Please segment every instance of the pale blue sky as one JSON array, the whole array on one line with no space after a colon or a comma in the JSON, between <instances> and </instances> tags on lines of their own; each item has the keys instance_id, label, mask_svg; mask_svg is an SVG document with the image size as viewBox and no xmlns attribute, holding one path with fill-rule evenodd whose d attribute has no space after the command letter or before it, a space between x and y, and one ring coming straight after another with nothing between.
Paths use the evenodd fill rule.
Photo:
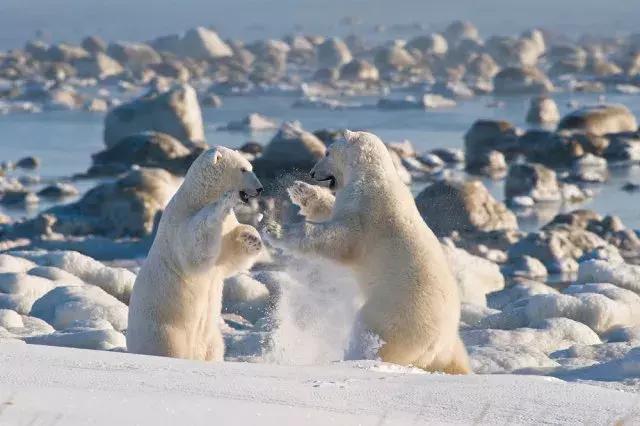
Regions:
<instances>
[{"instance_id":1,"label":"pale blue sky","mask_svg":"<svg viewBox=\"0 0 640 426\"><path fill-rule=\"evenodd\" d=\"M224 37L236 37L250 40L265 36L279 36L291 32L298 23L308 32L342 34L347 30L336 23L345 15L360 15L367 29L377 23L395 24L419 21L439 28L454 18L473 19L484 33L511 33L534 26L542 26L570 33L591 31L605 33L640 31L636 22L640 14L640 0L539 0L535 1L513 0L171 0L0 0L0 48L20 46L40 28L52 39L75 41L88 34L97 33L109 39L131 39L144 40L163 34L178 32L196 25L215 25Z\"/></svg>"}]
</instances>

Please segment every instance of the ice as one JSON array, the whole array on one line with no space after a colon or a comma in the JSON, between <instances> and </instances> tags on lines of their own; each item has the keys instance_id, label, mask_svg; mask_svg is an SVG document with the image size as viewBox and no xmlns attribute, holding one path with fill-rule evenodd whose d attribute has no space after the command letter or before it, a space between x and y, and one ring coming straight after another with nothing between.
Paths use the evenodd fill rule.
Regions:
<instances>
[{"instance_id":1,"label":"ice","mask_svg":"<svg viewBox=\"0 0 640 426\"><path fill-rule=\"evenodd\" d=\"M578 277L577 281L581 283L610 283L615 285L632 291L640 295L640 266L623 263L621 264L604 260L589 260L579 264Z\"/></svg>"}]
</instances>

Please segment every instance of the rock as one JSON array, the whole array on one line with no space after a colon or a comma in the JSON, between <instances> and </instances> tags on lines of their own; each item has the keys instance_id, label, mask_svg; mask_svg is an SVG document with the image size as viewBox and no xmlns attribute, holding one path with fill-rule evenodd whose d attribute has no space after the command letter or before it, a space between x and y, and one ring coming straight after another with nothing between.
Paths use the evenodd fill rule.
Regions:
<instances>
[{"instance_id":1,"label":"rock","mask_svg":"<svg viewBox=\"0 0 640 426\"><path fill-rule=\"evenodd\" d=\"M575 181L592 183L605 182L608 177L608 173L607 162L604 158L588 153L573 162L570 174L570 178Z\"/></svg>"},{"instance_id":2,"label":"rock","mask_svg":"<svg viewBox=\"0 0 640 426\"><path fill-rule=\"evenodd\" d=\"M532 40L524 38L518 39L506 36L494 36L486 41L486 48L489 54L498 61L501 65L518 67L521 66L535 66L540 55L539 46Z\"/></svg>"},{"instance_id":3,"label":"rock","mask_svg":"<svg viewBox=\"0 0 640 426\"><path fill-rule=\"evenodd\" d=\"M148 66L154 64L162 63L162 57L150 46L143 43L120 42L110 44L107 50L107 54L126 67L134 71L139 72Z\"/></svg>"},{"instance_id":4,"label":"rock","mask_svg":"<svg viewBox=\"0 0 640 426\"><path fill-rule=\"evenodd\" d=\"M549 124L558 122L560 119L559 112L556 102L551 98L546 96L532 97L526 119L527 122L535 124Z\"/></svg>"},{"instance_id":5,"label":"rock","mask_svg":"<svg viewBox=\"0 0 640 426\"><path fill-rule=\"evenodd\" d=\"M38 158L31 156L27 157L25 157L21 159L16 162L15 167L19 168L28 169L34 169L39 167L40 165L40 161Z\"/></svg>"},{"instance_id":6,"label":"rock","mask_svg":"<svg viewBox=\"0 0 640 426\"><path fill-rule=\"evenodd\" d=\"M150 235L153 229L156 217L164 208L177 189L180 183L180 179L161 169L141 168L132 170L127 174L116 181L101 184L90 190L76 203L51 208L47 213L55 218L54 231L69 235L103 235L115 238L128 236L137 237L142 237Z\"/></svg>"},{"instance_id":7,"label":"rock","mask_svg":"<svg viewBox=\"0 0 640 426\"><path fill-rule=\"evenodd\" d=\"M493 80L495 93L499 95L532 94L542 94L552 92L554 88L550 80L538 69L534 67L509 67L502 70L496 74Z\"/></svg>"},{"instance_id":8,"label":"rock","mask_svg":"<svg viewBox=\"0 0 640 426\"><path fill-rule=\"evenodd\" d=\"M550 273L558 273L575 272L578 268L577 260L585 253L606 244L604 240L593 233L574 226L564 225L559 225L548 229L530 233L510 247L508 251L509 259L517 259L524 256L528 256L536 258L542 262Z\"/></svg>"},{"instance_id":9,"label":"rock","mask_svg":"<svg viewBox=\"0 0 640 426\"><path fill-rule=\"evenodd\" d=\"M340 74L339 79L349 81L370 82L375 82L379 81L379 71L374 65L364 60L359 59L355 59L343 65L340 69Z\"/></svg>"},{"instance_id":10,"label":"rock","mask_svg":"<svg viewBox=\"0 0 640 426\"><path fill-rule=\"evenodd\" d=\"M58 182L44 188L38 192L38 196L45 198L59 199L78 195L79 193L78 189L71 184L67 183Z\"/></svg>"},{"instance_id":11,"label":"rock","mask_svg":"<svg viewBox=\"0 0 640 426\"><path fill-rule=\"evenodd\" d=\"M504 230L512 230L517 229L517 221L515 215L507 209L505 205L495 200L483 184L479 181L440 181L429 186L416 197L416 204L422 216L435 234L441 237L450 235L454 231L465 233L481 231Z\"/></svg>"},{"instance_id":12,"label":"rock","mask_svg":"<svg viewBox=\"0 0 640 426\"><path fill-rule=\"evenodd\" d=\"M189 147L206 147L202 117L195 90L187 84L179 84L164 92L152 91L142 97L116 107L108 113L105 119L104 140L107 148L112 147L125 137L134 134L149 130L168 134L174 137Z\"/></svg>"},{"instance_id":13,"label":"rock","mask_svg":"<svg viewBox=\"0 0 640 426\"><path fill-rule=\"evenodd\" d=\"M50 291L35 302L31 310L30 315L44 320L60 331L74 326L76 322L87 321L105 320L117 331L126 330L128 310L126 305L96 286L61 286Z\"/></svg>"},{"instance_id":14,"label":"rock","mask_svg":"<svg viewBox=\"0 0 640 426\"><path fill-rule=\"evenodd\" d=\"M63 43L59 43L61 44L54 45L49 48L47 52L47 60L53 62L69 63L79 59L85 58L89 56L89 52L79 46L75 46Z\"/></svg>"},{"instance_id":15,"label":"rock","mask_svg":"<svg viewBox=\"0 0 640 426\"><path fill-rule=\"evenodd\" d=\"M609 135L609 144L604 151L604 155L606 159L612 162L623 162L627 163L631 162L635 163L640 161L640 136L637 134L622 133L620 134Z\"/></svg>"},{"instance_id":16,"label":"rock","mask_svg":"<svg viewBox=\"0 0 640 426\"><path fill-rule=\"evenodd\" d=\"M99 98L94 98L87 101L84 106L84 109L89 112L100 113L106 113L109 108L109 104L106 100Z\"/></svg>"},{"instance_id":17,"label":"rock","mask_svg":"<svg viewBox=\"0 0 640 426\"><path fill-rule=\"evenodd\" d=\"M504 288L505 282L498 265L485 259L472 255L464 250L443 245L444 252L458 285L461 302L482 306L486 306L486 295Z\"/></svg>"},{"instance_id":18,"label":"rock","mask_svg":"<svg viewBox=\"0 0 640 426\"><path fill-rule=\"evenodd\" d=\"M444 32L444 36L450 45L455 45L466 39L475 40L480 41L479 31L471 22L458 20L453 22L446 28Z\"/></svg>"},{"instance_id":19,"label":"rock","mask_svg":"<svg viewBox=\"0 0 640 426\"><path fill-rule=\"evenodd\" d=\"M481 53L483 54L476 55L467 66L467 73L481 79L486 80L492 80L495 75L500 71L500 67L490 55L486 53Z\"/></svg>"},{"instance_id":20,"label":"rock","mask_svg":"<svg viewBox=\"0 0 640 426\"><path fill-rule=\"evenodd\" d=\"M500 151L492 150L490 151L484 151L474 158L473 167L467 167L467 171L477 174L484 175L497 179L501 179L506 175L507 169L507 164L504 156Z\"/></svg>"},{"instance_id":21,"label":"rock","mask_svg":"<svg viewBox=\"0 0 640 426\"><path fill-rule=\"evenodd\" d=\"M43 107L47 110L59 111L61 110L65 111L78 109L84 104L84 97L71 87L65 86L67 87L59 87L52 90L48 93Z\"/></svg>"},{"instance_id":22,"label":"rock","mask_svg":"<svg viewBox=\"0 0 640 426\"><path fill-rule=\"evenodd\" d=\"M254 170L259 177L274 178L282 174L295 170L300 170L306 172L311 169L316 162L325 155L326 148L323 142L317 137L311 133L304 130L299 122L285 122L274 137L264 149L263 155L254 162Z\"/></svg>"},{"instance_id":23,"label":"rock","mask_svg":"<svg viewBox=\"0 0 640 426\"><path fill-rule=\"evenodd\" d=\"M526 255L518 258L512 259L511 258L508 264L504 265L501 271L507 276L514 277L520 277L524 278L546 280L548 273L546 268L542 262L535 258Z\"/></svg>"},{"instance_id":24,"label":"rock","mask_svg":"<svg viewBox=\"0 0 640 426\"><path fill-rule=\"evenodd\" d=\"M93 164L88 173L90 175L117 174L128 170L134 165L146 167L156 167L168 170L175 174L184 175L191 163L198 154L199 150L193 152L174 137L163 133L148 131L126 137L112 147L93 155Z\"/></svg>"},{"instance_id":25,"label":"rock","mask_svg":"<svg viewBox=\"0 0 640 426\"><path fill-rule=\"evenodd\" d=\"M450 148L436 148L430 152L442 159L445 163L450 164L457 164L461 163L465 161L465 154L462 149Z\"/></svg>"},{"instance_id":26,"label":"rock","mask_svg":"<svg viewBox=\"0 0 640 426\"><path fill-rule=\"evenodd\" d=\"M348 47L341 39L333 37L328 39L318 46L317 51L317 60L319 68L337 68L349 62L353 59Z\"/></svg>"},{"instance_id":27,"label":"rock","mask_svg":"<svg viewBox=\"0 0 640 426\"><path fill-rule=\"evenodd\" d=\"M201 101L203 106L208 107L214 108L218 108L222 107L223 103L222 98L214 94L208 93L203 96Z\"/></svg>"},{"instance_id":28,"label":"rock","mask_svg":"<svg viewBox=\"0 0 640 426\"><path fill-rule=\"evenodd\" d=\"M424 94L421 98L417 99L412 96L407 96L402 99L381 99L376 106L381 109L393 110L412 109L434 109L455 107L456 103L454 100L446 98L442 96L433 94Z\"/></svg>"},{"instance_id":29,"label":"rock","mask_svg":"<svg viewBox=\"0 0 640 426\"><path fill-rule=\"evenodd\" d=\"M446 39L441 34L435 33L416 37L407 42L406 48L410 50L414 49L425 55L437 55L441 56L446 54L448 49L448 44Z\"/></svg>"},{"instance_id":30,"label":"rock","mask_svg":"<svg viewBox=\"0 0 640 426\"><path fill-rule=\"evenodd\" d=\"M556 167L558 166L565 167L576 159L585 154L585 146L590 145L583 135L569 135L543 130L531 129L519 138L519 148L525 155L528 161L540 163Z\"/></svg>"},{"instance_id":31,"label":"rock","mask_svg":"<svg viewBox=\"0 0 640 426\"><path fill-rule=\"evenodd\" d=\"M397 44L393 44L392 46L380 48L375 55L374 63L381 71L399 71L415 65L416 61L414 57L403 47Z\"/></svg>"},{"instance_id":32,"label":"rock","mask_svg":"<svg viewBox=\"0 0 640 426\"><path fill-rule=\"evenodd\" d=\"M257 113L252 113L240 121L232 121L221 128L222 130L239 131L246 131L250 132L255 131L262 131L276 129L278 126L276 122L271 119Z\"/></svg>"},{"instance_id":33,"label":"rock","mask_svg":"<svg viewBox=\"0 0 640 426\"><path fill-rule=\"evenodd\" d=\"M85 78L96 78L100 80L123 73L124 69L118 62L104 53L98 52L93 56L84 58L74 61L73 64L77 71L78 77Z\"/></svg>"},{"instance_id":34,"label":"rock","mask_svg":"<svg viewBox=\"0 0 640 426\"><path fill-rule=\"evenodd\" d=\"M474 98L475 94L464 82L460 81L454 82L436 82L432 87L433 93L446 97L458 99L467 99Z\"/></svg>"},{"instance_id":35,"label":"rock","mask_svg":"<svg viewBox=\"0 0 640 426\"><path fill-rule=\"evenodd\" d=\"M217 59L230 57L234 54L231 49L225 42L221 40L217 33L208 29L202 27L198 27L188 31L180 41L178 49L174 53L183 58L208 59Z\"/></svg>"},{"instance_id":36,"label":"rock","mask_svg":"<svg viewBox=\"0 0 640 426\"><path fill-rule=\"evenodd\" d=\"M525 299L538 294L559 294L558 290L543 283L520 277L521 278L515 278L514 283L503 290L489 294L487 297L487 304L490 308L497 309L503 309L508 305L516 303L521 300ZM489 321L485 319L485 325L489 325ZM526 257L529 259L535 259L533 258Z\"/></svg>"},{"instance_id":37,"label":"rock","mask_svg":"<svg viewBox=\"0 0 640 426\"><path fill-rule=\"evenodd\" d=\"M263 151L263 146L260 144L256 142L247 142L238 149L241 152L254 155L260 155Z\"/></svg>"},{"instance_id":38,"label":"rock","mask_svg":"<svg viewBox=\"0 0 640 426\"><path fill-rule=\"evenodd\" d=\"M561 201L561 194L556 174L553 170L549 169L543 165L542 164L514 164L509 169L505 185L505 195L508 200L519 196L526 196L530 197L536 202L540 202Z\"/></svg>"},{"instance_id":39,"label":"rock","mask_svg":"<svg viewBox=\"0 0 640 426\"><path fill-rule=\"evenodd\" d=\"M621 189L627 192L632 193L640 191L640 184L638 184L631 182L626 182L622 187Z\"/></svg>"},{"instance_id":40,"label":"rock","mask_svg":"<svg viewBox=\"0 0 640 426\"><path fill-rule=\"evenodd\" d=\"M604 282L612 284L640 295L640 266L616 262L612 262L608 260L594 259L581 262L578 271L577 283L583 283L583 284Z\"/></svg>"},{"instance_id":41,"label":"rock","mask_svg":"<svg viewBox=\"0 0 640 426\"><path fill-rule=\"evenodd\" d=\"M59 331L49 334L29 337L25 338L26 343L40 345L69 347L73 348L97 350L107 350L122 349L126 348L126 337L121 333L112 329L97 329L82 327L74 327Z\"/></svg>"},{"instance_id":42,"label":"rock","mask_svg":"<svg viewBox=\"0 0 640 426\"><path fill-rule=\"evenodd\" d=\"M81 45L85 50L92 54L103 53L107 51L108 45L104 40L97 36L89 36L82 39Z\"/></svg>"},{"instance_id":43,"label":"rock","mask_svg":"<svg viewBox=\"0 0 640 426\"><path fill-rule=\"evenodd\" d=\"M487 154L492 151L498 151L504 154L509 158L512 154L518 150L518 140L517 129L511 124L505 121L487 120L477 120L467 132L464 137L466 162L466 169L470 171L476 171L481 170L487 166Z\"/></svg>"},{"instance_id":44,"label":"rock","mask_svg":"<svg viewBox=\"0 0 640 426\"><path fill-rule=\"evenodd\" d=\"M40 201L36 194L25 190L8 190L3 193L0 199L0 204L9 205L23 205L21 206L37 204Z\"/></svg>"},{"instance_id":45,"label":"rock","mask_svg":"<svg viewBox=\"0 0 640 426\"><path fill-rule=\"evenodd\" d=\"M634 132L638 130L638 124L635 117L631 111L623 105L612 104L606 105L598 105L586 107L574 111L563 117L558 126L558 130L567 130L583 132L599 136L611 133Z\"/></svg>"}]
</instances>

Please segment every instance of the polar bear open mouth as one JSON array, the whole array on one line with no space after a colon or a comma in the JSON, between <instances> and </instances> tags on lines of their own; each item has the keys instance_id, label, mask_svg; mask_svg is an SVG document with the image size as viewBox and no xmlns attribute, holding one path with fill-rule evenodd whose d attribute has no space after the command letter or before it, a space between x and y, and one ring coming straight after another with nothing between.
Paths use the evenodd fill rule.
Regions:
<instances>
[{"instance_id":1,"label":"polar bear open mouth","mask_svg":"<svg viewBox=\"0 0 640 426\"><path fill-rule=\"evenodd\" d=\"M329 175L329 176L323 179L317 179L318 182L324 182L329 181L329 188L331 189L335 189L336 185L336 179L333 175Z\"/></svg>"},{"instance_id":2,"label":"polar bear open mouth","mask_svg":"<svg viewBox=\"0 0 640 426\"><path fill-rule=\"evenodd\" d=\"M239 191L239 195L240 199L243 203L248 203L251 197L247 192L243 191Z\"/></svg>"}]
</instances>

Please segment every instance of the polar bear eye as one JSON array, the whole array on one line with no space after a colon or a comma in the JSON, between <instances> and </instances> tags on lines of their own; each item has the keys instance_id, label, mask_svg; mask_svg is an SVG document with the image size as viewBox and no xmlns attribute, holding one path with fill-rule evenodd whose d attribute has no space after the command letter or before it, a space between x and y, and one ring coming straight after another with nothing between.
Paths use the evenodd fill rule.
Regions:
<instances>
[{"instance_id":1,"label":"polar bear eye","mask_svg":"<svg viewBox=\"0 0 640 426\"><path fill-rule=\"evenodd\" d=\"M249 171L245 168L241 168L241 172L244 173L248 172Z\"/></svg>"}]
</instances>

